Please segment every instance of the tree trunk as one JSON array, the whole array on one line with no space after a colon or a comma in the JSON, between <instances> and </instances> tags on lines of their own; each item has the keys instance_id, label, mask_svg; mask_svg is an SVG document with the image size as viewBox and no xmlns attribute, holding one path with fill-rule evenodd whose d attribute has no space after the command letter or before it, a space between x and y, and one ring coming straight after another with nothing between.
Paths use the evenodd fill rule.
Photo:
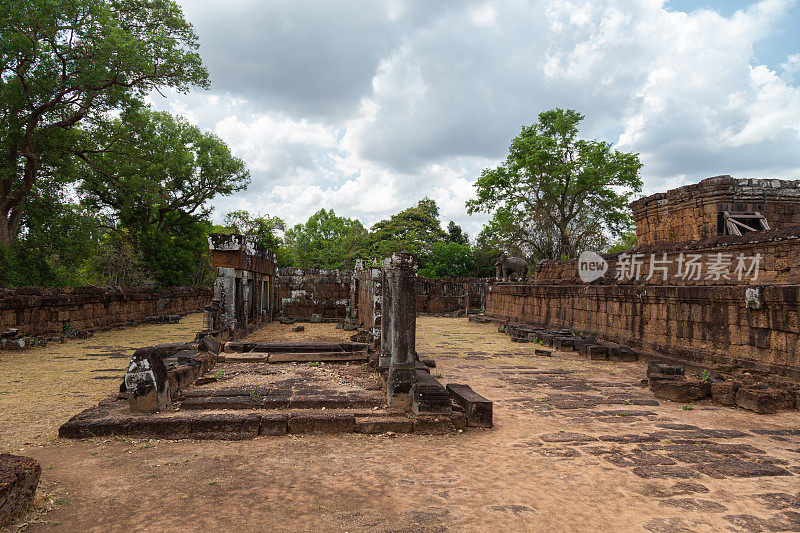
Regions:
<instances>
[{"instance_id":1,"label":"tree trunk","mask_svg":"<svg viewBox=\"0 0 800 533\"><path fill-rule=\"evenodd\" d=\"M11 245L16 240L19 229L20 219L20 212L12 212L10 213L0 213L0 245L7 246Z\"/></svg>"}]
</instances>

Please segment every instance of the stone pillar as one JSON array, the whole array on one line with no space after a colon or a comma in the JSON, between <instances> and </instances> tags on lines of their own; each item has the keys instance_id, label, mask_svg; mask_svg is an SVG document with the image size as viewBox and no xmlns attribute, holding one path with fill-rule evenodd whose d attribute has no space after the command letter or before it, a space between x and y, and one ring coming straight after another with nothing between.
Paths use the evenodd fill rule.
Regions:
<instances>
[{"instance_id":1,"label":"stone pillar","mask_svg":"<svg viewBox=\"0 0 800 533\"><path fill-rule=\"evenodd\" d=\"M392 332L391 328L392 320L392 298L390 285L387 281L387 274L390 260L388 257L384 262L384 268L381 274L381 307L380 311L381 343L379 362L379 369L387 370L390 368L391 356L391 340Z\"/></svg>"},{"instance_id":2,"label":"stone pillar","mask_svg":"<svg viewBox=\"0 0 800 533\"><path fill-rule=\"evenodd\" d=\"M134 412L155 412L167 410L172 407L167 371L162 359L153 347L137 349L131 359L125 377L124 382L130 408Z\"/></svg>"},{"instance_id":3,"label":"stone pillar","mask_svg":"<svg viewBox=\"0 0 800 533\"><path fill-rule=\"evenodd\" d=\"M415 357L416 297L416 262L414 256L400 251L384 261L385 282L391 299L391 306L387 310L384 304L382 319L391 316L388 329L390 336L388 340L391 356L387 386L387 401L390 406L397 403L404 403L399 399L407 396L412 386L416 382Z\"/></svg>"}]
</instances>

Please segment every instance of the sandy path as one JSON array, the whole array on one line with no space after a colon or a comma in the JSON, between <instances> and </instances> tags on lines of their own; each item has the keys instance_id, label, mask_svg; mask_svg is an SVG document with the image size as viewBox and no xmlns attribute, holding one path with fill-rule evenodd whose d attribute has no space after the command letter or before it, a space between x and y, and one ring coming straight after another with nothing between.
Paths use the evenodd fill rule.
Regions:
<instances>
[{"instance_id":1,"label":"sandy path","mask_svg":"<svg viewBox=\"0 0 800 533\"><path fill-rule=\"evenodd\" d=\"M44 446L25 447L25 453L42 461L44 493L59 498L60 503L33 530L94 531L142 531L149 530L226 531L237 529L260 531L585 531L590 530L639 531L800 530L800 434L797 413L762 416L709 404L696 404L691 411L669 402L652 405L652 394L637 384L644 374L643 363L584 362L571 353L545 358L531 356L533 345L512 344L491 325L473 324L463 319L421 317L418 322L418 352L436 358L443 382L465 382L495 402L495 428L450 436L339 436L259 438L242 442L188 441L179 442L120 440L75 442L45 439ZM49 417L59 397L45 395L35 409ZM33 439L38 430L19 428L18 435ZM94 404L95 397L82 399L82 407ZM756 433L770 429L784 434Z\"/></svg>"}]
</instances>

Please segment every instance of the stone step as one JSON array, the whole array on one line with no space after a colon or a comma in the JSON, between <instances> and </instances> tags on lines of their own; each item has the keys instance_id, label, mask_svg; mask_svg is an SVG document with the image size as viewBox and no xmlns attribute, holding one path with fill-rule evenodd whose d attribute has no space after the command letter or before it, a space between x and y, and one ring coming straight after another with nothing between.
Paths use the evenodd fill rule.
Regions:
<instances>
[{"instance_id":1,"label":"stone step","mask_svg":"<svg viewBox=\"0 0 800 533\"><path fill-rule=\"evenodd\" d=\"M302 362L346 362L350 361L359 362L365 362L369 359L366 351L352 352L339 351L341 352L293 352L281 353L259 352L235 353L228 353L220 357L220 361L231 363L235 362L240 363L279 363Z\"/></svg>"},{"instance_id":2,"label":"stone step","mask_svg":"<svg viewBox=\"0 0 800 533\"><path fill-rule=\"evenodd\" d=\"M311 396L304 396L300 398L293 398L288 395L248 396L198 396L182 399L180 406L182 410L207 410L222 409L226 410L285 409L349 409L382 407L384 403L383 397L332 397L328 395L315 397Z\"/></svg>"},{"instance_id":3,"label":"stone step","mask_svg":"<svg viewBox=\"0 0 800 533\"><path fill-rule=\"evenodd\" d=\"M391 431L397 433L446 434L467 426L464 413L454 413L452 417L442 416L405 417L392 410L329 410L290 410L278 412L265 412L257 410L190 412L184 411L142 415L122 414L95 418L76 416L59 428L60 438L81 438L104 437L113 435L143 437L173 440L190 438L199 439L236 440L252 438L259 436L276 436L290 434L336 434L354 432L370 433ZM414 428L409 432L409 423Z\"/></svg>"}]
</instances>

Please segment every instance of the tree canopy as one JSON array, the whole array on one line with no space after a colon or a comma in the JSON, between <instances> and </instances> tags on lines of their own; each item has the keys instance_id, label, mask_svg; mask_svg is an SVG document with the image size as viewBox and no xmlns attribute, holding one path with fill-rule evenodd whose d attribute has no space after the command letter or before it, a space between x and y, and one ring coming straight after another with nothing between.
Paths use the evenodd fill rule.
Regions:
<instances>
[{"instance_id":1,"label":"tree canopy","mask_svg":"<svg viewBox=\"0 0 800 533\"><path fill-rule=\"evenodd\" d=\"M357 258L362 255L368 232L359 220L336 216L335 211L322 209L310 216L304 224L298 224L286 231L286 245L291 250L296 266L303 268L352 268Z\"/></svg>"},{"instance_id":2,"label":"tree canopy","mask_svg":"<svg viewBox=\"0 0 800 533\"><path fill-rule=\"evenodd\" d=\"M46 169L65 156L72 145L71 136L76 125L87 118L102 122L107 112L159 88L169 87L184 91L193 86L208 86L208 75L197 52L197 37L174 0L8 0L0 4L0 110L4 118L0 126L0 244L8 245L17 238L27 199Z\"/></svg>"},{"instance_id":3,"label":"tree canopy","mask_svg":"<svg viewBox=\"0 0 800 533\"><path fill-rule=\"evenodd\" d=\"M442 230L439 215L439 209L435 201L426 196L415 205L399 212L388 219L380 221L372 226L370 238L372 255L378 257L386 257L392 254L403 250L416 255L423 263L431 256L434 243L444 242L447 238L447 234Z\"/></svg>"},{"instance_id":4,"label":"tree canopy","mask_svg":"<svg viewBox=\"0 0 800 533\"><path fill-rule=\"evenodd\" d=\"M521 133L512 141L506 161L496 168L484 170L475 185L476 197L467 202L468 212L492 212L493 216L484 240L532 251L540 258L575 257L581 250L595 247L609 237L619 235L630 228L631 222L628 206L631 194L641 190L642 184L638 172L641 167L637 154L619 152L605 142L578 138L578 126L585 117L576 111L556 109L540 113L538 123L523 127Z\"/></svg>"}]
</instances>

